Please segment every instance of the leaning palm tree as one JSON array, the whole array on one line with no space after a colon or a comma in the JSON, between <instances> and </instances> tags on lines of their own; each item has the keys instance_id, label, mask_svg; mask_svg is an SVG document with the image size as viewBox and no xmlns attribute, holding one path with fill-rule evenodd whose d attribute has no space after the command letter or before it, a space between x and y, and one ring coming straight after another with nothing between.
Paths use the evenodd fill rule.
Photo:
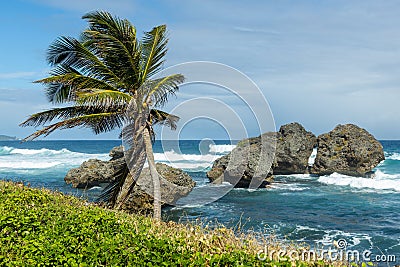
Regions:
<instances>
[{"instance_id":1,"label":"leaning palm tree","mask_svg":"<svg viewBox=\"0 0 400 267\"><path fill-rule=\"evenodd\" d=\"M44 127L24 139L29 140L48 135L56 130L80 127L87 127L97 134L120 128L126 125L122 132L129 146L125 152L129 154L127 162L121 165L115 175L115 181L108 186L102 197L115 208L121 208L132 191L147 158L154 185L154 217L159 219L161 215L159 180L155 166L152 145L154 138L153 125L158 124L166 124L175 130L178 117L159 110L166 102L170 95L174 95L185 78L179 74L171 75L155 79L154 76L161 71L165 58L168 40L165 25L154 27L150 32L145 32L143 38L139 41L135 28L128 20L115 17L108 13L99 11L86 14L82 18L87 20L88 26L79 39L68 37L60 37L48 48L47 61L52 67L49 77L36 81L45 85L45 92L50 102L64 106L51 109L31 115L21 126Z\"/></svg>"}]
</instances>

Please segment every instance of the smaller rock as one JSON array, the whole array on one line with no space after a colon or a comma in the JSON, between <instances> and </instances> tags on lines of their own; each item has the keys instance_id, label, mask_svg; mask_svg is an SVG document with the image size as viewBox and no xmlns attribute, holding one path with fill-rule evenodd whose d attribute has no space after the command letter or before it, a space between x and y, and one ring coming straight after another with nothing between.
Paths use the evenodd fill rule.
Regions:
<instances>
[{"instance_id":1,"label":"smaller rock","mask_svg":"<svg viewBox=\"0 0 400 267\"><path fill-rule=\"evenodd\" d=\"M160 178L161 200L164 207L165 203L172 204L176 203L177 200L189 194L196 184L186 172L161 163L156 163L156 168ZM127 201L121 208L131 213L150 214L153 212L153 203L154 199L152 195L153 193L153 182L150 173L149 168L144 168L139 177L137 183L129 196Z\"/></svg>"},{"instance_id":2,"label":"smaller rock","mask_svg":"<svg viewBox=\"0 0 400 267\"><path fill-rule=\"evenodd\" d=\"M124 147L122 146L117 146L119 147L115 147L109 152L109 156L111 157L111 160L116 160L124 157Z\"/></svg>"},{"instance_id":3,"label":"smaller rock","mask_svg":"<svg viewBox=\"0 0 400 267\"><path fill-rule=\"evenodd\" d=\"M98 186L101 183L106 183L111 182L114 171L113 163L109 161L104 161L96 159L90 159L82 163L80 167L69 170L67 174L64 179L67 184L72 184L73 187L78 188L89 188L94 186Z\"/></svg>"}]
</instances>

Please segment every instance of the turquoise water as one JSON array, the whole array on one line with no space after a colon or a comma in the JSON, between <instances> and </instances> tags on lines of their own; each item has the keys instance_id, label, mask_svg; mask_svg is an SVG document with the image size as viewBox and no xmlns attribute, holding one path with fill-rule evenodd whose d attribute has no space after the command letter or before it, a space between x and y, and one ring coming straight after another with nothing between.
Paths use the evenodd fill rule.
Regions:
<instances>
[{"instance_id":1,"label":"turquoise water","mask_svg":"<svg viewBox=\"0 0 400 267\"><path fill-rule=\"evenodd\" d=\"M376 168L376 177L371 179L333 174L329 176L316 177L308 175L277 176L271 188L256 190L234 189L222 198L206 205L198 205L204 195L198 194L196 190L206 186L208 181L204 173L215 159L233 148L231 141L208 141L204 142L185 140L179 142L180 154L173 142L156 142L154 149L156 161L165 162L184 169L197 181L197 188L190 197L190 201L182 207L171 207L164 210L164 215L170 219L177 220L183 217L189 219L216 220L229 226L234 226L241 220L244 230L258 231L290 240L303 241L312 245L330 246L334 240L345 239L349 248L361 251L368 249L377 254L395 255L400 262L400 185L400 141L382 141L387 159ZM44 187L92 199L101 192L101 188L97 187L87 191L72 188L64 183L63 179L68 169L78 166L85 160L92 158L109 159L108 152L112 147L119 145L121 141L41 141L22 143L12 141L10 142L0 142L0 179L9 180L25 181L36 187Z\"/></svg>"}]
</instances>

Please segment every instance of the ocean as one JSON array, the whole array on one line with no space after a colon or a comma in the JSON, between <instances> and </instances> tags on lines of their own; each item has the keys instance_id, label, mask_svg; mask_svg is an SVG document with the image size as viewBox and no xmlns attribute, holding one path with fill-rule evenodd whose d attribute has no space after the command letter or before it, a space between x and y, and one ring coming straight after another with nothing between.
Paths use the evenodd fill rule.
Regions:
<instances>
[{"instance_id":1,"label":"ocean","mask_svg":"<svg viewBox=\"0 0 400 267\"><path fill-rule=\"evenodd\" d=\"M377 166L375 179L347 176L334 173L328 176L293 175L277 176L270 188L257 190L237 189L230 190L224 197L205 205L201 205L204 191L195 191L208 185L206 174L215 159L233 150L236 142L220 140L215 141L181 140L179 144L180 151L176 151L174 143L156 141L154 148L156 161L171 164L188 172L197 183L195 190L191 194L190 203L164 209L163 214L167 219L178 221L200 219L204 222L217 222L233 228L240 223L242 231L256 231L282 240L303 242L311 246L326 247L332 246L333 241L344 239L347 243L347 248L361 252L368 250L374 255L396 256L396 263L400 261L400 141L382 141L386 159ZM43 187L94 200L103 187L95 187L89 190L74 189L62 180L69 169L80 165L83 161L93 158L109 160L108 153L112 147L120 145L121 141L83 141L38 141L22 143L18 141L0 141L0 179L4 180L23 181L35 187Z\"/></svg>"}]
</instances>

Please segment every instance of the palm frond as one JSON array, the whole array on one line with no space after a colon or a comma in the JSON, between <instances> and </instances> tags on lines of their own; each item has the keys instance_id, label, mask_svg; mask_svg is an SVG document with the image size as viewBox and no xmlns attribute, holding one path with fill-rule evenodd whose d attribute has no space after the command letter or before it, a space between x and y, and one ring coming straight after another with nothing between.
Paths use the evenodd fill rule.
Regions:
<instances>
[{"instance_id":1,"label":"palm frond","mask_svg":"<svg viewBox=\"0 0 400 267\"><path fill-rule=\"evenodd\" d=\"M75 102L79 105L84 105L89 107L98 108L104 108L121 107L121 113L124 110L131 100L133 98L129 94L118 91L110 90L93 90L90 92L78 93L78 96Z\"/></svg>"},{"instance_id":2,"label":"palm frond","mask_svg":"<svg viewBox=\"0 0 400 267\"><path fill-rule=\"evenodd\" d=\"M163 125L169 126L172 130L175 130L177 127L177 122L178 122L180 118L177 116L160 110L154 109L152 109L151 108L149 121L154 125L158 124Z\"/></svg>"},{"instance_id":3,"label":"palm frond","mask_svg":"<svg viewBox=\"0 0 400 267\"><path fill-rule=\"evenodd\" d=\"M62 36L57 39L50 46L48 50L48 57L47 57L49 64L56 66L59 64L63 64L64 66L68 66L77 70L81 73L88 76L97 78L105 81L112 84L118 84L119 78L91 51L82 43L78 40L74 38Z\"/></svg>"},{"instance_id":4,"label":"palm frond","mask_svg":"<svg viewBox=\"0 0 400 267\"><path fill-rule=\"evenodd\" d=\"M167 52L167 45L168 41L166 29L166 25L162 25L155 27L149 32L145 32L142 41L142 71L141 78L143 82L147 80L156 73L160 70L165 60L165 56Z\"/></svg>"},{"instance_id":5,"label":"palm frond","mask_svg":"<svg viewBox=\"0 0 400 267\"><path fill-rule=\"evenodd\" d=\"M168 96L173 95L179 90L179 86L184 80L184 76L180 74L171 75L161 78L147 81L139 90L145 95L144 102L149 104L151 101L155 107L159 107L164 105L168 99Z\"/></svg>"},{"instance_id":6,"label":"palm frond","mask_svg":"<svg viewBox=\"0 0 400 267\"><path fill-rule=\"evenodd\" d=\"M31 135L23 139L23 141L33 140L41 136L47 136L56 130L68 129L80 126L80 127L84 127L89 128L96 134L113 130L113 129L122 127L125 118L119 113L111 112L103 113L91 114L79 116L61 121L47 126L42 129L37 131Z\"/></svg>"},{"instance_id":7,"label":"palm frond","mask_svg":"<svg viewBox=\"0 0 400 267\"><path fill-rule=\"evenodd\" d=\"M102 80L87 76L83 75L74 69L70 67L60 64L51 71L49 77L39 80L35 81L35 83L41 83L46 86L45 91L47 97L50 102L57 103L63 103L73 101L76 97L76 93L82 91L86 91L93 88L100 89L117 91L117 89L110 84Z\"/></svg>"}]
</instances>

